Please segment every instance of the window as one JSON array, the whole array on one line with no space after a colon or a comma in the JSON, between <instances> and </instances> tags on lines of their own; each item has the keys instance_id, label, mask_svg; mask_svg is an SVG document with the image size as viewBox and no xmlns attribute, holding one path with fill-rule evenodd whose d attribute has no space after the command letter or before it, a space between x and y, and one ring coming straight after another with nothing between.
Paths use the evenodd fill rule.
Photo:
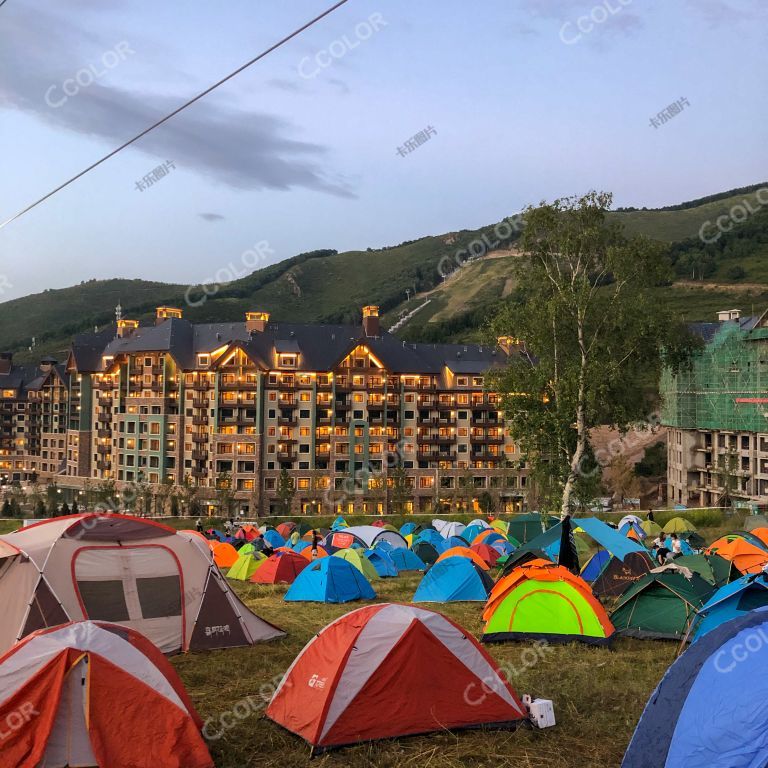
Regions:
<instances>
[{"instance_id":1,"label":"window","mask_svg":"<svg viewBox=\"0 0 768 768\"><path fill-rule=\"evenodd\" d=\"M114 622L121 622L130 620L125 598L122 580L102 580L100 581L78 581L77 585L88 619Z\"/></svg>"},{"instance_id":2,"label":"window","mask_svg":"<svg viewBox=\"0 0 768 768\"><path fill-rule=\"evenodd\" d=\"M299 400L303 402L309 402L311 398L311 394L308 392L301 392L299 396Z\"/></svg>"},{"instance_id":3,"label":"window","mask_svg":"<svg viewBox=\"0 0 768 768\"><path fill-rule=\"evenodd\" d=\"M468 386L468 377L464 376L459 376L461 377L457 377L457 386L461 387L465 387Z\"/></svg>"},{"instance_id":4,"label":"window","mask_svg":"<svg viewBox=\"0 0 768 768\"><path fill-rule=\"evenodd\" d=\"M298 478L297 485L298 490L308 490L310 487L310 478Z\"/></svg>"},{"instance_id":5,"label":"window","mask_svg":"<svg viewBox=\"0 0 768 768\"><path fill-rule=\"evenodd\" d=\"M136 579L137 594L142 613L144 619L162 618L170 616L180 616L182 607L181 602L181 592L179 575L161 577L141 578Z\"/></svg>"}]
</instances>

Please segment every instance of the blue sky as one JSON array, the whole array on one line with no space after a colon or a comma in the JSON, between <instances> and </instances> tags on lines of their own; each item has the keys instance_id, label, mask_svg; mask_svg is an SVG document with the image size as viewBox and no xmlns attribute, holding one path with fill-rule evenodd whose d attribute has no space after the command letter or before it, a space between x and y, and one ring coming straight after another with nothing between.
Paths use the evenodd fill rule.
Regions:
<instances>
[{"instance_id":1,"label":"blue sky","mask_svg":"<svg viewBox=\"0 0 768 768\"><path fill-rule=\"evenodd\" d=\"M766 179L768 98L764 75L768 12L765 0L447 0L428 2L352 0L339 11L25 216L0 230L0 275L13 287L0 290L0 301L93 278L131 277L187 283L209 279L257 243L268 241L270 262L316 248L363 249L497 221L530 203L596 188L614 191L616 205L662 206ZM0 13L0 221L14 213L328 6L319 0L231 0L227 3L70 0L7 0ZM690 105L665 124L653 129L650 118L681 97ZM396 149L429 125L437 134L403 158ZM135 183L167 160L174 162L169 174L140 192ZM73 94L65 97L64 83L90 67Z\"/></svg>"}]
</instances>

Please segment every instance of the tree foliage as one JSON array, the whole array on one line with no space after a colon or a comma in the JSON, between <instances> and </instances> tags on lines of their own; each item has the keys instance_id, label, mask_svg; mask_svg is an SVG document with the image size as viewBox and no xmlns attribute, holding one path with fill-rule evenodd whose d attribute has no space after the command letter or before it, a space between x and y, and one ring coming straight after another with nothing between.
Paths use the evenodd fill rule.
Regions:
<instances>
[{"instance_id":1,"label":"tree foliage","mask_svg":"<svg viewBox=\"0 0 768 768\"><path fill-rule=\"evenodd\" d=\"M593 191L583 197L562 199L527 210L518 269L518 291L490 325L495 337L505 335L520 340L519 351L512 355L507 366L490 375L490 386L501 392L507 427L528 460L533 481L557 491L562 513L570 512L573 493L580 494L579 482L595 473L590 472L590 429L602 424L623 430L651 415L654 394L664 364L677 367L687 359L696 343L681 321L671 317L650 290L670 278L662 247L645 238L626 238L618 225L606 220L612 195Z\"/></svg>"}]
</instances>

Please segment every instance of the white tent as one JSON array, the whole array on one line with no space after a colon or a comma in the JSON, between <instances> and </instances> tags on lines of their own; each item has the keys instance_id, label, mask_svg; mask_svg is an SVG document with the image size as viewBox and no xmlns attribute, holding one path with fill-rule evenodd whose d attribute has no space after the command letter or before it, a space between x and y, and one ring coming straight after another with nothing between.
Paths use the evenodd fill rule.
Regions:
<instances>
[{"instance_id":1,"label":"white tent","mask_svg":"<svg viewBox=\"0 0 768 768\"><path fill-rule=\"evenodd\" d=\"M461 536L466 529L467 526L460 522L448 522L443 526L439 532L442 537L447 539L453 536Z\"/></svg>"},{"instance_id":2,"label":"white tent","mask_svg":"<svg viewBox=\"0 0 768 768\"><path fill-rule=\"evenodd\" d=\"M389 543L395 548L407 547L407 541L400 533L376 526L353 526L330 533L326 539L327 543L338 548L345 548L350 546L356 541L369 549L374 547L379 542L385 541Z\"/></svg>"},{"instance_id":3,"label":"white tent","mask_svg":"<svg viewBox=\"0 0 768 768\"><path fill-rule=\"evenodd\" d=\"M51 519L0 537L0 603L3 609L3 620L0 624L0 654L31 632L70 621L88 619L115 622L141 632L165 653L240 646L281 636L285 633L253 614L233 592L215 564L208 543L195 533L184 533L155 522L117 514L84 514Z\"/></svg>"}]
</instances>

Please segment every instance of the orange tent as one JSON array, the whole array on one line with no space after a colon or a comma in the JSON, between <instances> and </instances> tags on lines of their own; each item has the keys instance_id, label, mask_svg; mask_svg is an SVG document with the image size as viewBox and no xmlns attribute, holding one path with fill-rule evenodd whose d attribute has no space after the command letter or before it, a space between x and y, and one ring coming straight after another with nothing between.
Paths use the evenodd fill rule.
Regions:
<instances>
[{"instance_id":1,"label":"orange tent","mask_svg":"<svg viewBox=\"0 0 768 768\"><path fill-rule=\"evenodd\" d=\"M705 550L706 554L716 554L732 562L736 568L744 574L759 573L768 561L768 551L762 549L740 537L724 536L714 542Z\"/></svg>"},{"instance_id":2,"label":"orange tent","mask_svg":"<svg viewBox=\"0 0 768 768\"><path fill-rule=\"evenodd\" d=\"M311 546L309 547L304 547L299 554L304 557L308 560L318 559L329 556L329 553L321 546L317 546L317 555L315 559L312 555L312 550Z\"/></svg>"},{"instance_id":3,"label":"orange tent","mask_svg":"<svg viewBox=\"0 0 768 768\"><path fill-rule=\"evenodd\" d=\"M2 739L0 763L4 766L105 766L213 768L213 762L199 729L203 725L171 664L147 638L125 626L87 621L65 624L34 633L15 645L0 661L0 716ZM114 713L120 712L118 725Z\"/></svg>"},{"instance_id":4,"label":"orange tent","mask_svg":"<svg viewBox=\"0 0 768 768\"><path fill-rule=\"evenodd\" d=\"M237 551L230 543L224 543L209 539L208 544L212 552L215 562L220 569L227 569L233 566L239 556Z\"/></svg>"},{"instance_id":5,"label":"orange tent","mask_svg":"<svg viewBox=\"0 0 768 768\"><path fill-rule=\"evenodd\" d=\"M444 551L438 558L436 562L439 562L453 556L459 556L471 559L474 563L487 572L489 570L489 566L478 553L467 547L457 546Z\"/></svg>"},{"instance_id":6,"label":"orange tent","mask_svg":"<svg viewBox=\"0 0 768 768\"><path fill-rule=\"evenodd\" d=\"M768 527L760 527L752 530L750 533L760 539L768 547Z\"/></svg>"}]
</instances>

